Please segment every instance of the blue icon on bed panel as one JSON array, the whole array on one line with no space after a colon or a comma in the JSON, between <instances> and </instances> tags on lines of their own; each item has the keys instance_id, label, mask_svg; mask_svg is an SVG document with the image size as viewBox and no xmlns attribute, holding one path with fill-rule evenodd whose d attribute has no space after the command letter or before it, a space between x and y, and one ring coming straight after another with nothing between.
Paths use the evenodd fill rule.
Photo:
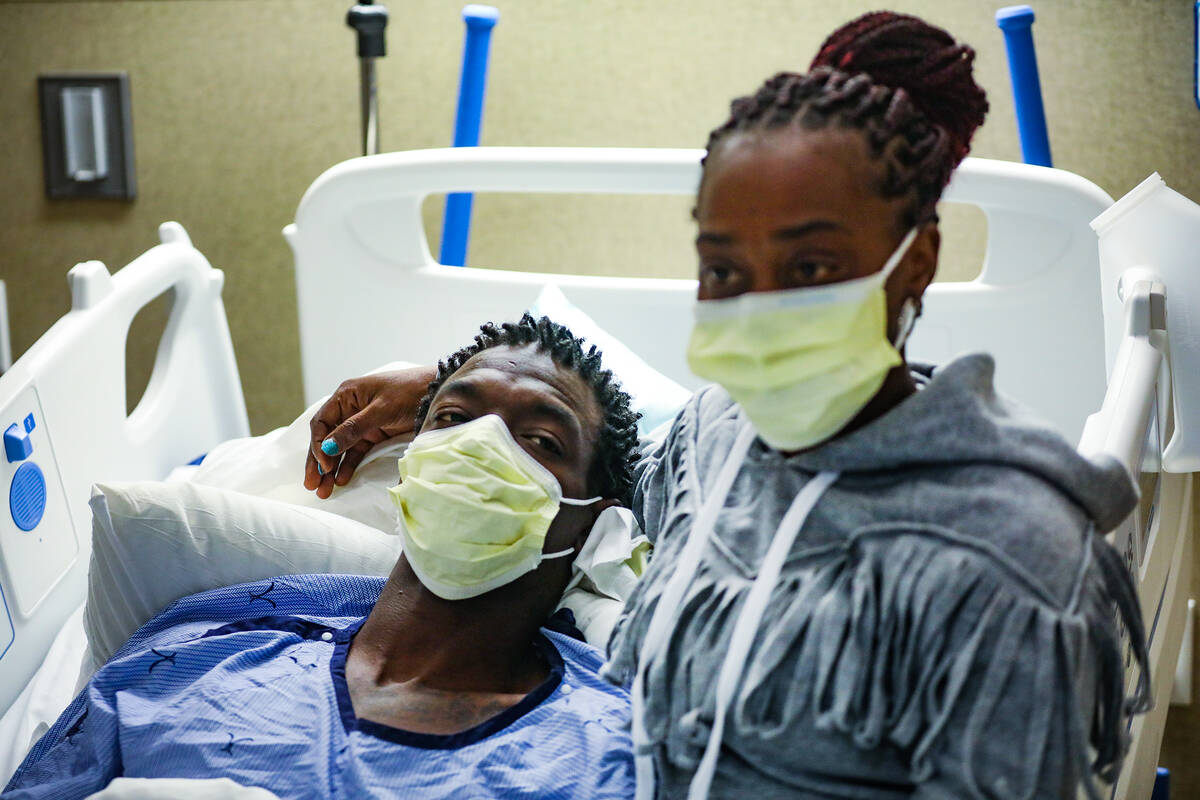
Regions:
<instances>
[{"instance_id":1,"label":"blue icon on bed panel","mask_svg":"<svg viewBox=\"0 0 1200 800\"><path fill-rule=\"evenodd\" d=\"M47 494L44 474L37 464L30 461L20 466L15 472L10 489L9 502L12 519L19 529L26 531L32 531L42 520L46 507Z\"/></svg>"},{"instance_id":2,"label":"blue icon on bed panel","mask_svg":"<svg viewBox=\"0 0 1200 800\"><path fill-rule=\"evenodd\" d=\"M29 413L25 418L23 422L26 433L32 433L36 426L33 414Z\"/></svg>"},{"instance_id":3,"label":"blue icon on bed panel","mask_svg":"<svg viewBox=\"0 0 1200 800\"><path fill-rule=\"evenodd\" d=\"M3 436L6 456L9 463L22 461L30 456L32 452L32 442L29 437L29 432L20 428L15 422L7 428Z\"/></svg>"}]
</instances>

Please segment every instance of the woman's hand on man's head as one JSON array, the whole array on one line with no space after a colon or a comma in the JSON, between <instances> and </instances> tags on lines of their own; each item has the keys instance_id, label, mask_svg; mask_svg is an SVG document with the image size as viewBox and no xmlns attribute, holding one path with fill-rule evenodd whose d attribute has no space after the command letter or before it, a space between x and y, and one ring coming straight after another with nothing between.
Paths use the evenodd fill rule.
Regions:
<instances>
[{"instance_id":1,"label":"woman's hand on man's head","mask_svg":"<svg viewBox=\"0 0 1200 800\"><path fill-rule=\"evenodd\" d=\"M344 486L373 445L412 431L417 408L435 374L434 367L414 367L395 371L373 374L344 381L310 420L311 441L305 464L304 486L322 498L329 498L335 485Z\"/></svg>"}]
</instances>

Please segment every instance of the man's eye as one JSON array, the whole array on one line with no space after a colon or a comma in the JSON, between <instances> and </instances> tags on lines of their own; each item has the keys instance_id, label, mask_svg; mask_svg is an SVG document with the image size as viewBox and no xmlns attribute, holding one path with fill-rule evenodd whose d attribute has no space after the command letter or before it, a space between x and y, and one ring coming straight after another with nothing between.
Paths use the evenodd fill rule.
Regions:
<instances>
[{"instance_id":1,"label":"man's eye","mask_svg":"<svg viewBox=\"0 0 1200 800\"><path fill-rule=\"evenodd\" d=\"M562 455L562 450L554 439L546 436L534 434L527 436L527 440L531 442L534 446L556 455Z\"/></svg>"},{"instance_id":2,"label":"man's eye","mask_svg":"<svg viewBox=\"0 0 1200 800\"><path fill-rule=\"evenodd\" d=\"M434 422L443 423L449 425L455 425L464 423L469 421L469 417L459 411L453 410L443 410L438 412L434 417Z\"/></svg>"}]
</instances>

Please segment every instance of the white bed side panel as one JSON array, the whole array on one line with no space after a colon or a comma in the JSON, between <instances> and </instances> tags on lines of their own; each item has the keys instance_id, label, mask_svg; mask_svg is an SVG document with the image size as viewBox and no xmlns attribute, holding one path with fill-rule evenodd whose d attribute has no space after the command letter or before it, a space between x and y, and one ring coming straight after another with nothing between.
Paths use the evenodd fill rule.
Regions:
<instances>
[{"instance_id":1,"label":"white bed side panel","mask_svg":"<svg viewBox=\"0 0 1200 800\"><path fill-rule=\"evenodd\" d=\"M73 307L0 378L0 433L15 425L28 442L13 461L6 450L0 458L0 483L9 501L0 511L0 652L0 710L7 708L33 673L63 621L83 601L90 548L89 487L98 480L158 479L228 438L248 435L247 417L221 297L223 278L191 244L182 227L168 222L160 228L161 243L112 276L99 261L79 264L69 274ZM133 413L126 416L125 375L126 336L136 312L168 289L175 296L146 392ZM30 530L21 529L34 519L14 496L15 474L24 467L23 480L34 471L44 476L45 514Z\"/></svg>"},{"instance_id":2,"label":"white bed side panel","mask_svg":"<svg viewBox=\"0 0 1200 800\"><path fill-rule=\"evenodd\" d=\"M429 252L419 210L428 194L461 191L693 194L699 178L699 150L592 148L461 148L392 153L349 160L330 169L310 187L285 233L295 255L306 403L341 381L397 357L430 364L468 342L482 321L516 319L546 283L558 283L568 298L666 375L691 388L699 384L686 367L685 353L695 281L554 275L440 266ZM967 159L948 191L947 200L978 205L988 217L989 237L983 274L973 282L931 286L908 352L914 360L943 361L959 353L986 349L997 356L999 387L1047 416L1072 440L1078 439L1085 417L1099 406L1106 385L1096 240L1087 223L1112 202L1097 186L1071 173L1020 164Z\"/></svg>"}]
</instances>

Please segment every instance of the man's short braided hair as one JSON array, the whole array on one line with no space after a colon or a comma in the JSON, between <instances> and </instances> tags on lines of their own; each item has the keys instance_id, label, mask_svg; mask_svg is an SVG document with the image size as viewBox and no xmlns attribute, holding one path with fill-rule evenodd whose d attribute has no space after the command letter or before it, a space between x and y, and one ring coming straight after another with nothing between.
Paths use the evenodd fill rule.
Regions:
<instances>
[{"instance_id":1,"label":"man's short braided hair","mask_svg":"<svg viewBox=\"0 0 1200 800\"><path fill-rule=\"evenodd\" d=\"M602 353L593 345L584 351L584 340L574 336L569 329L544 317L536 319L526 312L519 322L489 323L482 325L472 344L457 351L438 364L437 374L417 408L415 430L421 429L434 397L443 384L471 358L484 350L502 346L519 347L535 344L539 351L548 354L555 364L573 371L592 389L603 416L592 464L588 476L589 491L603 497L617 499L628 506L631 500L638 444L637 421L641 415L631 410L630 399L610 370L602 368Z\"/></svg>"}]
</instances>

